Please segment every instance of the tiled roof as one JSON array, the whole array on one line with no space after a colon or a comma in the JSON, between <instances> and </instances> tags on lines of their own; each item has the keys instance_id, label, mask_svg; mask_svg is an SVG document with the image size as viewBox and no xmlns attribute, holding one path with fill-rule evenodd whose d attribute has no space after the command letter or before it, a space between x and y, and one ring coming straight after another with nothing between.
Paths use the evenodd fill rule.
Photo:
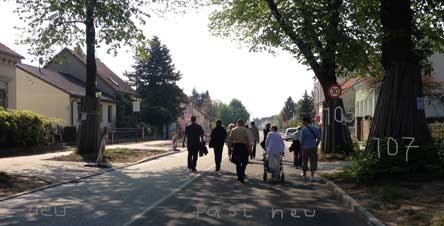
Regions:
<instances>
[{"instance_id":1,"label":"tiled roof","mask_svg":"<svg viewBox=\"0 0 444 226\"><path fill-rule=\"evenodd\" d=\"M134 95L138 95L136 91L118 76L109 68L102 62L101 61L97 59L96 61L97 69L97 75L101 77L105 82L115 90L120 92L129 94ZM70 49L66 48L61 52L66 51L70 53L81 62L85 65L86 65L86 55L78 53Z\"/></svg>"},{"instance_id":2,"label":"tiled roof","mask_svg":"<svg viewBox=\"0 0 444 226\"><path fill-rule=\"evenodd\" d=\"M18 58L19 59L24 59L24 57L19 54L8 47L0 42L0 53L14 57Z\"/></svg>"},{"instance_id":3,"label":"tiled roof","mask_svg":"<svg viewBox=\"0 0 444 226\"><path fill-rule=\"evenodd\" d=\"M346 92L356 84L360 82L365 79L358 77L352 77L354 78L350 78L344 81L341 85L342 93L345 93Z\"/></svg>"},{"instance_id":4,"label":"tiled roof","mask_svg":"<svg viewBox=\"0 0 444 226\"><path fill-rule=\"evenodd\" d=\"M17 64L17 67L36 77L53 86L71 95L81 97L85 96L85 86L84 82L76 79L71 75L59 73L51 70L45 69L40 69L34 66L23 64ZM108 101L115 101L110 97L102 95L101 100Z\"/></svg>"}]
</instances>

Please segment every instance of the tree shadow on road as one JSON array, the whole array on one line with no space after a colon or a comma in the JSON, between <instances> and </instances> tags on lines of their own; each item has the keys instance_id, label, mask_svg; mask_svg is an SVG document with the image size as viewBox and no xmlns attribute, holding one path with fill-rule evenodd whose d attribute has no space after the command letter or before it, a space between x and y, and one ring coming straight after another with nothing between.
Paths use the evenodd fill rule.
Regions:
<instances>
[{"instance_id":1,"label":"tree shadow on road","mask_svg":"<svg viewBox=\"0 0 444 226\"><path fill-rule=\"evenodd\" d=\"M173 226L218 225L234 226L239 225L258 225L262 226L279 225L321 225L330 226L334 225L349 226L363 225L356 218L354 214L333 198L331 193L318 183L311 184L303 183L300 178L292 175L284 185L272 185L256 177L249 177L246 184L238 183L234 170L230 169L220 173L206 172L196 181L188 186L173 197L150 211L130 226L161 225Z\"/></svg>"}]
</instances>

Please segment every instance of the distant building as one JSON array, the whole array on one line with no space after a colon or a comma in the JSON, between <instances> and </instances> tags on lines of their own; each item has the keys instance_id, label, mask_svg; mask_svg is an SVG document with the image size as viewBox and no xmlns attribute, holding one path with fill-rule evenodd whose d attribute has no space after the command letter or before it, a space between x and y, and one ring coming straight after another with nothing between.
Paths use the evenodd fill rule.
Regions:
<instances>
[{"instance_id":1,"label":"distant building","mask_svg":"<svg viewBox=\"0 0 444 226\"><path fill-rule=\"evenodd\" d=\"M182 106L184 109L183 115L178 118L177 121L177 126L179 131L179 135L182 136L185 130L186 126L190 124L191 122L191 116L195 116L196 118L196 122L200 125L201 125L205 132L206 136L210 136L209 135L211 131L210 124L210 119L208 115L204 112L195 104L190 100L189 99L188 103L184 103Z\"/></svg>"}]
</instances>

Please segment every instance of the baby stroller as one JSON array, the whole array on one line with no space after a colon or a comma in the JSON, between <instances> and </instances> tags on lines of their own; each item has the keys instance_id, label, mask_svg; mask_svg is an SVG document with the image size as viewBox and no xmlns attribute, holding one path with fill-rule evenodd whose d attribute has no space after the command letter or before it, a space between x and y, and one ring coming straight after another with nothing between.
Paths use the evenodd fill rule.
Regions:
<instances>
[{"instance_id":1,"label":"baby stroller","mask_svg":"<svg viewBox=\"0 0 444 226\"><path fill-rule=\"evenodd\" d=\"M265 151L264 152L263 156L264 162L264 164L263 181L267 181L268 173L272 174L271 173L271 170L269 166L268 159L268 157ZM279 178L281 183L284 183L285 181L285 174L283 168L283 158L281 155L280 162L280 169Z\"/></svg>"}]
</instances>

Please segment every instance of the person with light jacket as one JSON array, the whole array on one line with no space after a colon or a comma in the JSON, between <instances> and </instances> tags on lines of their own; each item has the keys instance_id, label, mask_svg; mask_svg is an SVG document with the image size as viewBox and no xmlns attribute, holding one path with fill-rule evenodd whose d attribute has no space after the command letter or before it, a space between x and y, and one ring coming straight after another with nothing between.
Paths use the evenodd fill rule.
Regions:
<instances>
[{"instance_id":1,"label":"person with light jacket","mask_svg":"<svg viewBox=\"0 0 444 226\"><path fill-rule=\"evenodd\" d=\"M278 128L275 125L271 127L271 131L268 133L265 144L268 158L268 165L269 165L272 176L272 181L275 181L279 179L280 168L281 158L284 154L285 146L284 142L281 136L278 132Z\"/></svg>"}]
</instances>

